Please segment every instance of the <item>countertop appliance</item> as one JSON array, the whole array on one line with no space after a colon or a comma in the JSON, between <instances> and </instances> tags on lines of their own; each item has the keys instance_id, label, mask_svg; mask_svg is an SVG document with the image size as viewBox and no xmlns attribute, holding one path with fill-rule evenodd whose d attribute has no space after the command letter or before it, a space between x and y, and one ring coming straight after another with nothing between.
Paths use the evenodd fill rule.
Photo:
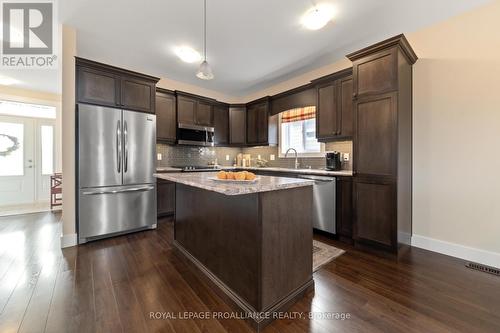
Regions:
<instances>
[{"instance_id":1,"label":"countertop appliance","mask_svg":"<svg viewBox=\"0 0 500 333\"><path fill-rule=\"evenodd\" d=\"M341 170L341 154L342 153L334 151L336 152L332 152L326 153L326 169L329 170L333 171L337 171Z\"/></svg>"},{"instance_id":2,"label":"countertop appliance","mask_svg":"<svg viewBox=\"0 0 500 333\"><path fill-rule=\"evenodd\" d=\"M313 180L314 181L313 190L313 228L333 234L336 234L336 178L334 177L304 175L300 175L298 178Z\"/></svg>"},{"instance_id":3,"label":"countertop appliance","mask_svg":"<svg viewBox=\"0 0 500 333\"><path fill-rule=\"evenodd\" d=\"M77 220L79 243L84 243L91 240L142 229L156 227L156 180L153 175L155 171L156 129L156 115L84 104L77 104L77 177L78 195Z\"/></svg>"},{"instance_id":4,"label":"countertop appliance","mask_svg":"<svg viewBox=\"0 0 500 333\"><path fill-rule=\"evenodd\" d=\"M188 124L178 123L178 131L177 135L178 139L178 144L184 145L207 146L214 146L214 127L210 127Z\"/></svg>"}]
</instances>

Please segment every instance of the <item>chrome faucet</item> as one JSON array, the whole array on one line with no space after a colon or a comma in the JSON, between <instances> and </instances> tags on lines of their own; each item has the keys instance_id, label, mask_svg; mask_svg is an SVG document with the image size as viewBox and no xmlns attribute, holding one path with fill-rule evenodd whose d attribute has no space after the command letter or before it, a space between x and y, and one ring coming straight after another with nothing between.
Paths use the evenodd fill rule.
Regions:
<instances>
[{"instance_id":1,"label":"chrome faucet","mask_svg":"<svg viewBox=\"0 0 500 333\"><path fill-rule=\"evenodd\" d=\"M286 159L290 150L291 152L291 150L295 152L295 169L298 169L299 165L298 158L298 154L296 150L297 149L291 148L290 148L286 151L285 156Z\"/></svg>"}]
</instances>

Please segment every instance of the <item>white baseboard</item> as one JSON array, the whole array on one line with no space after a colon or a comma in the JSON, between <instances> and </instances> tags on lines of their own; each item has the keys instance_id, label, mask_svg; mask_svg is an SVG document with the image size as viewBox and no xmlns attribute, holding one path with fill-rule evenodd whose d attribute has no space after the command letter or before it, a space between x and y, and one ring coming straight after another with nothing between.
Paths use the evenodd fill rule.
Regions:
<instances>
[{"instance_id":1,"label":"white baseboard","mask_svg":"<svg viewBox=\"0 0 500 333\"><path fill-rule=\"evenodd\" d=\"M498 268L500 268L500 253L492 252L448 242L413 234L411 241L412 246L413 246L431 251L436 252L470 261Z\"/></svg>"},{"instance_id":2,"label":"white baseboard","mask_svg":"<svg viewBox=\"0 0 500 333\"><path fill-rule=\"evenodd\" d=\"M77 239L77 234L75 233L73 234L61 235L60 239L61 247L62 248L66 248L70 247L75 246L78 244Z\"/></svg>"}]
</instances>

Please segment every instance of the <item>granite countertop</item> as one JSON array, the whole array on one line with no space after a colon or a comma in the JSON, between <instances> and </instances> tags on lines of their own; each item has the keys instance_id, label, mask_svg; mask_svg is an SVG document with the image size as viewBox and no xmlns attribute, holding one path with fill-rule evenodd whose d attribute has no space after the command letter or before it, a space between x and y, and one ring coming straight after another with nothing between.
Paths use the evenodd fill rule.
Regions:
<instances>
[{"instance_id":1,"label":"granite countertop","mask_svg":"<svg viewBox=\"0 0 500 333\"><path fill-rule=\"evenodd\" d=\"M178 168L170 167L157 167L156 170L157 173L177 172L181 172L182 169Z\"/></svg>"},{"instance_id":2,"label":"granite countertop","mask_svg":"<svg viewBox=\"0 0 500 333\"><path fill-rule=\"evenodd\" d=\"M238 195L255 193L279 190L301 187L314 185L314 181L303 179L288 178L284 177L264 176L258 176L259 180L253 183L234 183L218 182L211 179L216 177L216 172L197 172L195 173L160 173L153 175L156 177L162 179L219 193L227 195Z\"/></svg>"},{"instance_id":3,"label":"granite countertop","mask_svg":"<svg viewBox=\"0 0 500 333\"><path fill-rule=\"evenodd\" d=\"M253 170L272 171L276 172L304 174L311 175L337 176L353 176L353 172L350 170L332 171L320 169L296 169L292 168L270 167L222 167L222 169L232 169Z\"/></svg>"}]
</instances>

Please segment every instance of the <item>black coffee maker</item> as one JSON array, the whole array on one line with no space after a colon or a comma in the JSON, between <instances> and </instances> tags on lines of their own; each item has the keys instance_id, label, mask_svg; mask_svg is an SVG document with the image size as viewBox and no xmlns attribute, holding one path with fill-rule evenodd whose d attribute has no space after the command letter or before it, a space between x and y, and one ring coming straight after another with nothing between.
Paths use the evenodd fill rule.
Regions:
<instances>
[{"instance_id":1,"label":"black coffee maker","mask_svg":"<svg viewBox=\"0 0 500 333\"><path fill-rule=\"evenodd\" d=\"M326 153L326 169L332 171L337 171L341 170L341 153L335 151L333 152Z\"/></svg>"}]
</instances>

